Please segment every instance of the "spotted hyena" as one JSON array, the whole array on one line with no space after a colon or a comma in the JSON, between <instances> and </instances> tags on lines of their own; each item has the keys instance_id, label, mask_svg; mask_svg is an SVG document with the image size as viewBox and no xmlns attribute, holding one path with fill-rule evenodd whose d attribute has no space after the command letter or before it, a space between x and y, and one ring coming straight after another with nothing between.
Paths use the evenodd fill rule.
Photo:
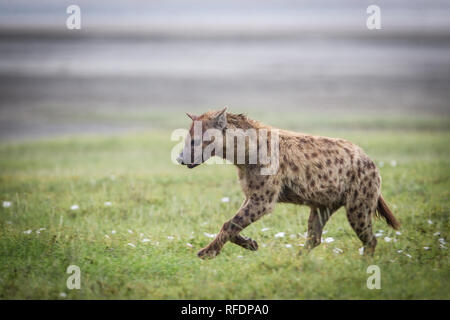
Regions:
<instances>
[{"instance_id":1,"label":"spotted hyena","mask_svg":"<svg viewBox=\"0 0 450 320\"><path fill-rule=\"evenodd\" d=\"M198 252L200 258L213 257L219 254L225 243L229 241L250 250L258 250L257 242L240 234L243 229L274 209L275 203L280 202L310 206L307 238L305 249L310 250L320 244L323 227L328 220L341 206L345 206L348 220L351 226L364 245L366 254L373 254L377 241L372 231L372 217L378 212L392 228L397 229L400 225L382 198L380 190L381 180L379 172L374 162L365 154L361 148L346 140L299 133L277 129L248 118L242 114L227 113L226 108L220 111L210 111L198 116L187 114L193 121L182 152L176 161L191 169L208 160L202 152L195 157L194 149L198 148L202 151L210 145L216 143L216 140L202 139L202 135L209 129L213 129L223 134L222 143L218 145L221 156L236 165L240 182L245 198L243 204L232 219L224 223L220 231L210 244ZM236 152L232 152L226 146L227 131L236 129L266 131L269 137L276 132L278 138L277 169L271 174L262 174L261 168L268 166L267 162L237 162ZM248 138L243 145L248 160L250 146ZM267 150L276 155L276 151L267 139ZM194 123L200 126L200 136L194 132ZM218 155L216 150L211 155ZM238 147L236 143L233 151Z\"/></svg>"}]
</instances>

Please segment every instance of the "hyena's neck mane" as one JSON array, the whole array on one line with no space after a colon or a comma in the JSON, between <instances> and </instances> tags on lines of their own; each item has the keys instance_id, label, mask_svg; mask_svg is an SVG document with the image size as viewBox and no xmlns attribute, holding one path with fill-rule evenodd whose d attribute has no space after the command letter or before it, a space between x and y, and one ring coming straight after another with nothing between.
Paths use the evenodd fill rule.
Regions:
<instances>
[{"instance_id":1,"label":"hyena's neck mane","mask_svg":"<svg viewBox=\"0 0 450 320\"><path fill-rule=\"evenodd\" d=\"M261 143L260 139L258 135L259 130L266 130L267 139L270 139L272 127L264 124L255 120L249 119L246 115L242 114L237 114L227 113L227 120L226 129L237 132L243 130L236 135L239 136L244 135L244 140L248 133L250 135L247 137L252 137L251 130L256 131L256 135L254 136L257 140L253 142L257 144ZM237 156L239 152L237 149L237 144L234 144L234 152L227 157L227 144L228 143L224 142L223 149L223 157L232 163L236 165L241 172L246 170L250 168L252 170L257 167L261 164L258 158L256 162L249 164L250 155L249 142L244 144L243 146L245 149L245 163L238 163L238 159ZM270 143L269 142L266 149L270 154L271 147ZM256 150L260 149L258 146ZM226 137L224 137L225 142Z\"/></svg>"},{"instance_id":2,"label":"hyena's neck mane","mask_svg":"<svg viewBox=\"0 0 450 320\"><path fill-rule=\"evenodd\" d=\"M271 127L263 124L255 120L249 119L246 115L242 114L237 114L227 113L227 128L232 129L241 129L245 130L250 129L260 129L264 128L266 129L270 129Z\"/></svg>"}]
</instances>

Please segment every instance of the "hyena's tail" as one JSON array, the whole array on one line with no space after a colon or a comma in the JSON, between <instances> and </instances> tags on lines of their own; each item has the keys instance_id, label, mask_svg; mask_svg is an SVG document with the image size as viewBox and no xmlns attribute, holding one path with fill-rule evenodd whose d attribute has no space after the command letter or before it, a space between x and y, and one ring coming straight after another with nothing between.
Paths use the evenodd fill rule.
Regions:
<instances>
[{"instance_id":1,"label":"hyena's tail","mask_svg":"<svg viewBox=\"0 0 450 320\"><path fill-rule=\"evenodd\" d=\"M377 206L378 216L382 216L386 221L388 225L390 225L393 229L398 230L400 226L400 222L396 219L384 200L382 196L380 195L378 199Z\"/></svg>"}]
</instances>

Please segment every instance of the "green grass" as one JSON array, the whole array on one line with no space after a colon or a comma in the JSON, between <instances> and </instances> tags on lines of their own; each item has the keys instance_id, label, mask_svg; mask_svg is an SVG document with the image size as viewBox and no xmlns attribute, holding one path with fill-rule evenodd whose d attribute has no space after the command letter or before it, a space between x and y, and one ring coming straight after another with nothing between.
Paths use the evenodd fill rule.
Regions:
<instances>
[{"instance_id":1,"label":"green grass","mask_svg":"<svg viewBox=\"0 0 450 320\"><path fill-rule=\"evenodd\" d=\"M325 237L334 237L333 243L323 243L310 254L298 256L299 245L305 242L300 235L307 231L308 207L279 204L273 213L248 227L243 233L258 241L260 250L252 253L228 242L217 259L204 261L196 258L196 252L211 240L204 233L217 233L224 222L233 216L243 200L235 168L230 165L214 166L206 165L190 170L170 163L170 150L177 142L170 142L170 130L118 136L82 136L34 142L4 143L0 146L0 201L11 201L11 208L0 207L0 299L60 299L60 293L65 292L70 299L450 299L448 245L441 249L439 238L448 241L450 202L450 132L447 121L393 121L391 126L380 128L366 119L362 124L372 130L360 130L361 125L317 127L315 133L346 138L360 145L378 164L382 161L383 195L402 224L401 235L397 235L382 221L376 220L374 228L397 241L385 242L381 236L374 258L359 256L361 244L350 227L342 209L334 215L325 228ZM67 267L73 264L81 268L81 290L66 289ZM366 286L368 265L378 265L381 270L381 290L369 290ZM286 233L285 238L275 238L274 234L281 231ZM222 204L221 197L230 197L230 202ZM343 249L341 254L333 253L334 248ZM76 203L80 210L69 209ZM38 228L47 228L37 235ZM23 233L31 228L32 234ZM398 130L398 123L405 124Z\"/></svg>"}]
</instances>

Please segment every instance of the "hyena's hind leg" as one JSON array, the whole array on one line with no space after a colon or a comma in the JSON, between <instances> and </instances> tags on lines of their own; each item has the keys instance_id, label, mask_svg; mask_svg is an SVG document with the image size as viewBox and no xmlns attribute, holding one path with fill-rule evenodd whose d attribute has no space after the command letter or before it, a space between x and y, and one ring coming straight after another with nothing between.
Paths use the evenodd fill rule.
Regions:
<instances>
[{"instance_id":1,"label":"hyena's hind leg","mask_svg":"<svg viewBox=\"0 0 450 320\"><path fill-rule=\"evenodd\" d=\"M305 246L305 250L309 251L320 244L322 235L323 228L331 216L337 209L331 209L326 207L322 207L318 208L312 207L310 213L308 221L308 227L307 238Z\"/></svg>"},{"instance_id":2,"label":"hyena's hind leg","mask_svg":"<svg viewBox=\"0 0 450 320\"><path fill-rule=\"evenodd\" d=\"M377 240L372 231L372 219L376 211L377 201L377 196L375 193L373 197L368 195L364 196L358 196L359 191L355 190L351 196L350 195L351 200L347 201L346 209L348 221L363 244L364 248L364 255L373 255L377 244Z\"/></svg>"}]
</instances>

